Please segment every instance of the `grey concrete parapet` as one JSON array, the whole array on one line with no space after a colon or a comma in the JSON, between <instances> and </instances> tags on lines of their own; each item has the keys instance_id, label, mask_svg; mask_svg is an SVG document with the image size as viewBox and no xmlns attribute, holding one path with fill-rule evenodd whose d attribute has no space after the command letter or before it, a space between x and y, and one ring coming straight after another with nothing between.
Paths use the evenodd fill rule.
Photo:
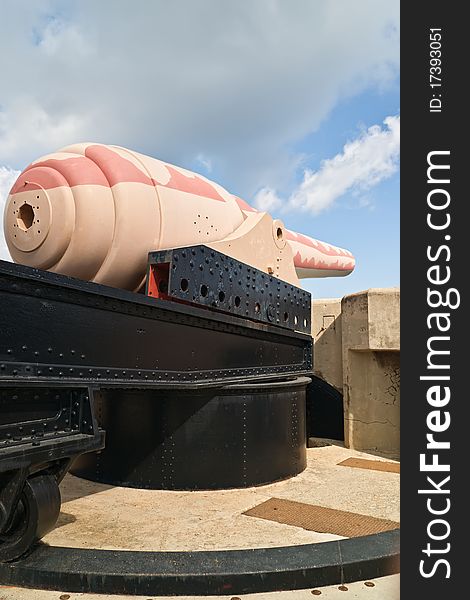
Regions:
<instances>
[{"instance_id":1,"label":"grey concrete parapet","mask_svg":"<svg viewBox=\"0 0 470 600\"><path fill-rule=\"evenodd\" d=\"M315 343L315 355L314 364L315 374L326 381L341 392L343 385L342 337L341 298L335 298L333 299L323 299L313 300L312 305L312 333Z\"/></svg>"},{"instance_id":2,"label":"grey concrete parapet","mask_svg":"<svg viewBox=\"0 0 470 600\"><path fill-rule=\"evenodd\" d=\"M350 348L360 350L383 350L400 351L400 321L399 317L400 297L400 288L370 288L370 289L345 296L341 302L341 310L343 317L343 333Z\"/></svg>"},{"instance_id":3,"label":"grey concrete parapet","mask_svg":"<svg viewBox=\"0 0 470 600\"><path fill-rule=\"evenodd\" d=\"M322 299L313 301L312 332L315 342L315 373L333 386L343 391L344 410L345 446L394 458L399 456L400 367L399 362L400 338L400 322L399 318L400 288L372 288L346 296L342 299Z\"/></svg>"}]
</instances>

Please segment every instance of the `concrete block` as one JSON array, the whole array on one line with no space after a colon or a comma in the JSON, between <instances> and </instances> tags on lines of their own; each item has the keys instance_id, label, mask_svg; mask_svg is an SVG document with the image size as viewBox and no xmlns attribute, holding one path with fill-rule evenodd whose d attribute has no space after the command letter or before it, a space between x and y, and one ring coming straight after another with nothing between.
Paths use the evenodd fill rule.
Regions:
<instances>
[{"instance_id":1,"label":"concrete block","mask_svg":"<svg viewBox=\"0 0 470 600\"><path fill-rule=\"evenodd\" d=\"M371 289L346 296L342 300L341 307L343 326L343 347L346 340L346 346L359 350L400 350L400 322L399 318L400 296L400 288L371 288Z\"/></svg>"},{"instance_id":2,"label":"concrete block","mask_svg":"<svg viewBox=\"0 0 470 600\"><path fill-rule=\"evenodd\" d=\"M314 350L315 354L314 363L314 371L317 376L326 381L338 390L342 391L343 383L342 344L342 332L341 299L320 299L312 301L312 335L314 339Z\"/></svg>"},{"instance_id":3,"label":"concrete block","mask_svg":"<svg viewBox=\"0 0 470 600\"><path fill-rule=\"evenodd\" d=\"M395 351L369 352L350 350L348 353L344 391L344 411L345 445L350 448L377 454L395 459L399 459L400 429L399 424L400 402L400 376L399 353Z\"/></svg>"},{"instance_id":4,"label":"concrete block","mask_svg":"<svg viewBox=\"0 0 470 600\"><path fill-rule=\"evenodd\" d=\"M398 288L372 289L347 296L342 300L342 357L345 436L345 445L351 448L371 452L394 458L399 457L399 420L400 402L399 385L400 377L399 354L400 343L399 330L399 313L400 293Z\"/></svg>"}]
</instances>

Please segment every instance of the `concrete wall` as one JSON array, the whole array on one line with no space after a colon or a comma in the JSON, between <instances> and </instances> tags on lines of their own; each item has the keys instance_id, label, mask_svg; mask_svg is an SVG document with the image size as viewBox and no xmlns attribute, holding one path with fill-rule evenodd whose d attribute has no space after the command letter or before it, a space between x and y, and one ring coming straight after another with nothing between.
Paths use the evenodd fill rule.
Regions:
<instances>
[{"instance_id":1,"label":"concrete wall","mask_svg":"<svg viewBox=\"0 0 470 600\"><path fill-rule=\"evenodd\" d=\"M342 391L343 381L342 338L341 299L326 299L314 300L312 304L312 334L315 342L314 351L314 364L315 374L326 381L338 390Z\"/></svg>"},{"instance_id":2,"label":"concrete wall","mask_svg":"<svg viewBox=\"0 0 470 600\"><path fill-rule=\"evenodd\" d=\"M400 379L399 353L400 347L399 315L400 293L398 288L368 290L347 296L341 299L314 300L312 310L312 332L315 342L314 373L344 393L344 408L345 446L374 453L393 458L399 458L399 435Z\"/></svg>"}]
</instances>

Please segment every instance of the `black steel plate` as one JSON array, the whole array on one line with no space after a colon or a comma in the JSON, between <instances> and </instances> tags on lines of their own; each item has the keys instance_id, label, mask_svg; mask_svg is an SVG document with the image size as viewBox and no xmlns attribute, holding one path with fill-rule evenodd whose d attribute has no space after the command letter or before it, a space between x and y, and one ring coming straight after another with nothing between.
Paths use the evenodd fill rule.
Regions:
<instances>
[{"instance_id":1,"label":"black steel plate","mask_svg":"<svg viewBox=\"0 0 470 600\"><path fill-rule=\"evenodd\" d=\"M24 464L68 457L82 452L104 448L104 433L100 432L93 412L92 403L93 391L87 388L45 387L33 387L26 385L19 387L5 387L0 379L0 472L18 468Z\"/></svg>"},{"instance_id":2,"label":"black steel plate","mask_svg":"<svg viewBox=\"0 0 470 600\"><path fill-rule=\"evenodd\" d=\"M313 348L311 336L264 323L254 322L238 316L153 298L19 265L0 261L0 382L46 382L51 386L63 381L66 385L92 383L102 387L192 387L214 385L252 379L284 377L288 375L308 374L312 371Z\"/></svg>"},{"instance_id":3,"label":"black steel plate","mask_svg":"<svg viewBox=\"0 0 470 600\"><path fill-rule=\"evenodd\" d=\"M156 264L170 264L168 288L166 292L170 297L193 304L218 310L252 320L310 334L311 326L311 296L309 292L274 277L224 254L202 245L168 250L149 253L149 268Z\"/></svg>"}]
</instances>

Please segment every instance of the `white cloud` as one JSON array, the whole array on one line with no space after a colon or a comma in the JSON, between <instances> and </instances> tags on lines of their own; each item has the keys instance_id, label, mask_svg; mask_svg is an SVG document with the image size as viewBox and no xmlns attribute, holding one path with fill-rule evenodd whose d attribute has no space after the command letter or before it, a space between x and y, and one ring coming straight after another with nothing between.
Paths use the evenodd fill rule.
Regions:
<instances>
[{"instance_id":1,"label":"white cloud","mask_svg":"<svg viewBox=\"0 0 470 600\"><path fill-rule=\"evenodd\" d=\"M262 210L269 210L273 207L278 208L282 206L284 210L302 210L317 214L331 207L335 201L347 192L358 193L369 189L395 173L398 168L400 141L400 116L389 116L384 121L384 127L375 125L366 130L354 140L345 144L343 151L332 158L323 161L317 171L305 170L303 180L286 201L282 202L274 189L263 188L256 196L256 205ZM362 206L370 206L370 200L359 201Z\"/></svg>"},{"instance_id":2,"label":"white cloud","mask_svg":"<svg viewBox=\"0 0 470 600\"><path fill-rule=\"evenodd\" d=\"M275 191L269 188L265 187L258 192L255 197L255 205L259 210L269 212L277 209L282 206L282 201Z\"/></svg>"},{"instance_id":3,"label":"white cloud","mask_svg":"<svg viewBox=\"0 0 470 600\"><path fill-rule=\"evenodd\" d=\"M84 37L74 26L67 23L58 18L51 18L41 31L36 32L38 37L37 44L47 55L51 56L55 54L66 52L67 53L71 52L85 56L92 54L92 49L87 43Z\"/></svg>"},{"instance_id":4,"label":"white cloud","mask_svg":"<svg viewBox=\"0 0 470 600\"><path fill-rule=\"evenodd\" d=\"M208 174L212 171L212 160L200 152L196 157L196 161L205 169Z\"/></svg>"},{"instance_id":5,"label":"white cloud","mask_svg":"<svg viewBox=\"0 0 470 600\"><path fill-rule=\"evenodd\" d=\"M20 166L23 167L46 151L54 151L63 145L63 140L74 139L81 140L81 132L85 124L85 118L77 114L60 114L54 115L48 112L33 99L26 96L18 96L14 106L7 112L0 112L0 160L11 164L11 158L22 156L27 152L28 160Z\"/></svg>"},{"instance_id":6,"label":"white cloud","mask_svg":"<svg viewBox=\"0 0 470 600\"><path fill-rule=\"evenodd\" d=\"M5 166L0 166L0 259L7 260L11 260L11 258L4 240L3 231L3 218L5 202L9 192L20 172Z\"/></svg>"},{"instance_id":7,"label":"white cloud","mask_svg":"<svg viewBox=\"0 0 470 600\"><path fill-rule=\"evenodd\" d=\"M317 128L341 99L370 87L385 87L397 77L399 56L398 32L399 0L295 0L295 11L286 0L264 0L236 2L229 0L168 1L94 0L1 0L0 51L2 82L0 93L0 162L20 169L40 155L70 143L87 140L119 144L188 167L204 147L204 158L217 159L217 176L231 191L249 199L263 184L278 189L289 189L300 159L289 148Z\"/></svg>"}]
</instances>

